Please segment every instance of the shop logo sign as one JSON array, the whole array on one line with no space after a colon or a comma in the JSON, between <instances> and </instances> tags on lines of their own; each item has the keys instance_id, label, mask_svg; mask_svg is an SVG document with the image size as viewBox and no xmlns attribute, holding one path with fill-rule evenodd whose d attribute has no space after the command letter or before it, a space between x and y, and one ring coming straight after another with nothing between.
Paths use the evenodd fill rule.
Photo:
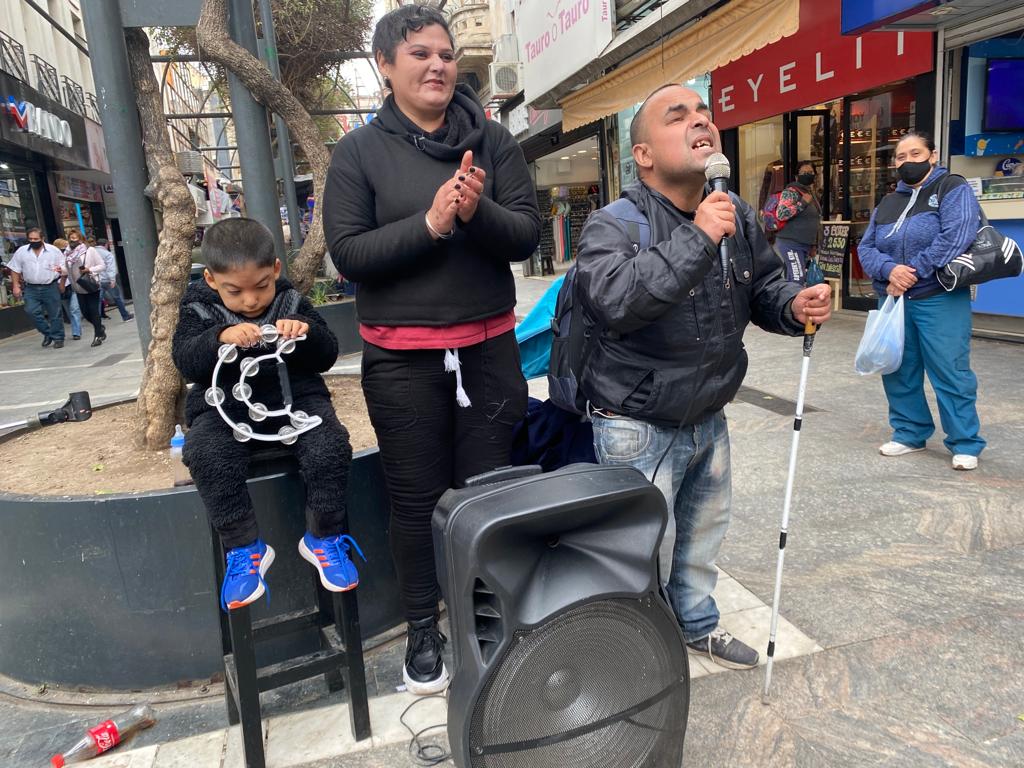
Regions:
<instances>
[{"instance_id":1,"label":"shop logo sign","mask_svg":"<svg viewBox=\"0 0 1024 768\"><path fill-rule=\"evenodd\" d=\"M68 122L51 113L25 101L17 102L13 96L9 96L6 104L7 110L20 130L69 148L73 145L72 131Z\"/></svg>"}]
</instances>

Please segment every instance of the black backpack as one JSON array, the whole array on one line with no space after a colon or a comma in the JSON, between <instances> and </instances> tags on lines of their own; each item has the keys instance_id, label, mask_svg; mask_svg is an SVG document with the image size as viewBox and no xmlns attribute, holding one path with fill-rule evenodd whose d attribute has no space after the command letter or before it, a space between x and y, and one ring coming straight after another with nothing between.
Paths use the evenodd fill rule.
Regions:
<instances>
[{"instance_id":1,"label":"black backpack","mask_svg":"<svg viewBox=\"0 0 1024 768\"><path fill-rule=\"evenodd\" d=\"M587 416L587 398L578 386L592 350L591 341L604 330L588 313L577 291L576 263L567 272L558 293L552 324L553 336L548 376L549 398L558 407L582 416ZM629 198L620 198L602 209L613 215L629 236L634 255L640 250L650 247L651 229L649 221Z\"/></svg>"}]
</instances>

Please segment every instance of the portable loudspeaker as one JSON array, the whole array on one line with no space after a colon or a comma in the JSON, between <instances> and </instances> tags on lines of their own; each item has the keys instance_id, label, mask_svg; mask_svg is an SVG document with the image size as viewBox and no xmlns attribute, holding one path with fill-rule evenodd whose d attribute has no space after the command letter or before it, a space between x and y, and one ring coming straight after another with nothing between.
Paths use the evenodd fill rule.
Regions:
<instances>
[{"instance_id":1,"label":"portable loudspeaker","mask_svg":"<svg viewBox=\"0 0 1024 768\"><path fill-rule=\"evenodd\" d=\"M689 673L683 637L659 583L658 552L668 521L664 496L634 468L580 464L542 475L537 468L510 467L471 479L465 488L446 492L433 515L434 543L439 579L448 609L455 663L449 692L448 731L455 764L464 768L680 768L689 699Z\"/></svg>"}]
</instances>

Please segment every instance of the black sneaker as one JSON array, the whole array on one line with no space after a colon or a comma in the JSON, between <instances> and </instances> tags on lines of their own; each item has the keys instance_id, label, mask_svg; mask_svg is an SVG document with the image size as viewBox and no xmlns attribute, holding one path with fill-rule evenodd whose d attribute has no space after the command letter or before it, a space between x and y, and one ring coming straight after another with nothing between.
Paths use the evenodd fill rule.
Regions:
<instances>
[{"instance_id":1,"label":"black sneaker","mask_svg":"<svg viewBox=\"0 0 1024 768\"><path fill-rule=\"evenodd\" d=\"M446 689L449 682L449 677L442 658L442 652L447 641L445 635L440 632L436 616L408 623L407 646L403 675L407 690L414 695L428 695L438 693Z\"/></svg>"},{"instance_id":2,"label":"black sneaker","mask_svg":"<svg viewBox=\"0 0 1024 768\"><path fill-rule=\"evenodd\" d=\"M62 340L55 340L53 343L53 347L56 349L60 349L64 347L64 341Z\"/></svg>"},{"instance_id":3,"label":"black sneaker","mask_svg":"<svg viewBox=\"0 0 1024 768\"><path fill-rule=\"evenodd\" d=\"M49 346L53 343L53 339L49 337L44 337L44 339L41 345L44 348Z\"/></svg>"},{"instance_id":4,"label":"black sneaker","mask_svg":"<svg viewBox=\"0 0 1024 768\"><path fill-rule=\"evenodd\" d=\"M746 669L755 667L759 660L759 654L754 650L734 637L719 626L714 629L710 635L687 644L688 648L702 655L710 658L712 662L720 666L732 669Z\"/></svg>"}]
</instances>

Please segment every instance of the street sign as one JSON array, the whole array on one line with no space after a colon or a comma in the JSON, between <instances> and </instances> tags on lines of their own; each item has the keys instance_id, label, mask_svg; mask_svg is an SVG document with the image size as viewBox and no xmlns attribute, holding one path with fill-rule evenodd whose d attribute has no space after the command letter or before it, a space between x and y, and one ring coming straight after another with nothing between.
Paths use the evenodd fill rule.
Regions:
<instances>
[{"instance_id":1,"label":"street sign","mask_svg":"<svg viewBox=\"0 0 1024 768\"><path fill-rule=\"evenodd\" d=\"M841 279L844 265L849 249L849 241L851 222L826 222L822 224L817 251L817 261L826 279Z\"/></svg>"}]
</instances>

